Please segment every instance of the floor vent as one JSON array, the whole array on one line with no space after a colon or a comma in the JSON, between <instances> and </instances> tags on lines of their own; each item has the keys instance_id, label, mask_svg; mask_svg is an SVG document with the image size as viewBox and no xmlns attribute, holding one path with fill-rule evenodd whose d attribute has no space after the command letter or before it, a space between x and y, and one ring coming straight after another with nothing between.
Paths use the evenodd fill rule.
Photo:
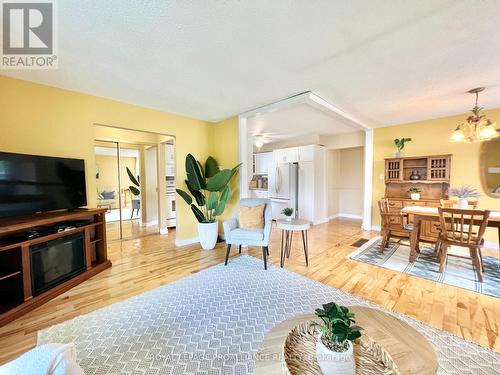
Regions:
<instances>
[{"instance_id":1,"label":"floor vent","mask_svg":"<svg viewBox=\"0 0 500 375\"><path fill-rule=\"evenodd\" d=\"M351 244L351 246L356 247L360 247L369 241L368 239L358 239L358 240Z\"/></svg>"}]
</instances>

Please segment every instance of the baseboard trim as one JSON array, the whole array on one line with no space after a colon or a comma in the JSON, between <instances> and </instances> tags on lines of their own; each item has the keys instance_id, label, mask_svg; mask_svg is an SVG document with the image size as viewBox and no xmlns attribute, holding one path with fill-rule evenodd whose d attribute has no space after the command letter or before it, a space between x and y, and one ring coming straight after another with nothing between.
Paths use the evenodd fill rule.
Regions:
<instances>
[{"instance_id":1,"label":"baseboard trim","mask_svg":"<svg viewBox=\"0 0 500 375\"><path fill-rule=\"evenodd\" d=\"M359 215L343 213L339 213L339 214L332 215L328 217L328 220L332 220L338 218L345 218L349 219L362 220L363 218L363 216Z\"/></svg>"},{"instance_id":2,"label":"baseboard trim","mask_svg":"<svg viewBox=\"0 0 500 375\"><path fill-rule=\"evenodd\" d=\"M155 226L153 225L158 225L158 220L154 220L154 221L145 222L141 222L141 226L146 227Z\"/></svg>"},{"instance_id":3,"label":"baseboard trim","mask_svg":"<svg viewBox=\"0 0 500 375\"><path fill-rule=\"evenodd\" d=\"M199 237L192 237L194 238L180 239L182 240L176 239L175 241L175 245L179 247L190 245L197 243L199 243Z\"/></svg>"},{"instance_id":4,"label":"baseboard trim","mask_svg":"<svg viewBox=\"0 0 500 375\"><path fill-rule=\"evenodd\" d=\"M314 221L313 220L313 225L317 225L325 223L329 221L329 218L325 218L320 220Z\"/></svg>"}]
</instances>

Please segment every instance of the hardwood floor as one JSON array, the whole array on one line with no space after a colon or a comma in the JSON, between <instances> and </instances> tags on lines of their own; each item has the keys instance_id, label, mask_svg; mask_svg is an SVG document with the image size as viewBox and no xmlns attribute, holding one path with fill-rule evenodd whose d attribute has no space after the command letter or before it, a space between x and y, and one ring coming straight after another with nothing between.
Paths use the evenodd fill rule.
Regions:
<instances>
[{"instance_id":1,"label":"hardwood floor","mask_svg":"<svg viewBox=\"0 0 500 375\"><path fill-rule=\"evenodd\" d=\"M390 309L413 317L424 322L500 352L499 328L500 324L500 299L445 285L378 267L346 259L346 255L355 250L351 244L360 238L369 238L378 234L361 230L358 222L345 220L334 220L326 224L315 226L309 233L309 267L305 266L301 242L295 236L291 256L285 264L285 268L339 289L349 292ZM7 362L36 344L37 331L61 322L171 282L224 261L225 244L221 243L212 251L201 250L198 245L176 248L174 244L175 234L173 230L168 236L151 235L132 240L109 243L108 255L113 263L112 267L35 310L0 329L0 363ZM280 257L279 231L273 228L269 262L279 265ZM247 251L244 247L242 252L261 258L261 248L252 248ZM239 256L237 249L232 249L231 257ZM487 255L497 255L496 251Z\"/></svg>"},{"instance_id":2,"label":"hardwood floor","mask_svg":"<svg viewBox=\"0 0 500 375\"><path fill-rule=\"evenodd\" d=\"M139 219L132 220L124 220L122 223L122 235L124 240L136 238L159 233L159 229L158 225L146 226L142 226ZM120 240L120 224L117 220L113 222L106 222L106 229L108 242L113 241Z\"/></svg>"}]
</instances>

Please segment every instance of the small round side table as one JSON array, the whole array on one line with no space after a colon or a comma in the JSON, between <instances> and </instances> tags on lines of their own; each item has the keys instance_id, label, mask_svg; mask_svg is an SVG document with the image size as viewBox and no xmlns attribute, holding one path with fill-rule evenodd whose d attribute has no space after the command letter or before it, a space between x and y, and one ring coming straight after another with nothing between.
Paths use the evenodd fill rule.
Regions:
<instances>
[{"instance_id":1,"label":"small round side table","mask_svg":"<svg viewBox=\"0 0 500 375\"><path fill-rule=\"evenodd\" d=\"M281 230L281 251L280 266L283 267L284 266L285 258L289 258L292 246L293 233L296 231L300 231L302 235L302 240L304 249L305 261L307 267L308 265L308 231L311 225L311 222L299 218L295 218L290 221L285 220L281 219L277 220L277 228Z\"/></svg>"}]
</instances>

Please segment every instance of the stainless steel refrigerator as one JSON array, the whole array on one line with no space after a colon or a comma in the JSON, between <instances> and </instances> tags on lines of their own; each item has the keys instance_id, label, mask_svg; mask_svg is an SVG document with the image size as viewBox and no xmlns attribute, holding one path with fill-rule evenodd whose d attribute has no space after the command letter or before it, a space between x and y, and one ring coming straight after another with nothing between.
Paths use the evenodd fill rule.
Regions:
<instances>
[{"instance_id":1,"label":"stainless steel refrigerator","mask_svg":"<svg viewBox=\"0 0 500 375\"><path fill-rule=\"evenodd\" d=\"M270 171L268 184L269 198L271 200L272 218L276 220L285 217L280 213L284 208L289 207L294 209L294 218L297 212L298 202L298 163L280 163L275 165L274 171Z\"/></svg>"}]
</instances>

